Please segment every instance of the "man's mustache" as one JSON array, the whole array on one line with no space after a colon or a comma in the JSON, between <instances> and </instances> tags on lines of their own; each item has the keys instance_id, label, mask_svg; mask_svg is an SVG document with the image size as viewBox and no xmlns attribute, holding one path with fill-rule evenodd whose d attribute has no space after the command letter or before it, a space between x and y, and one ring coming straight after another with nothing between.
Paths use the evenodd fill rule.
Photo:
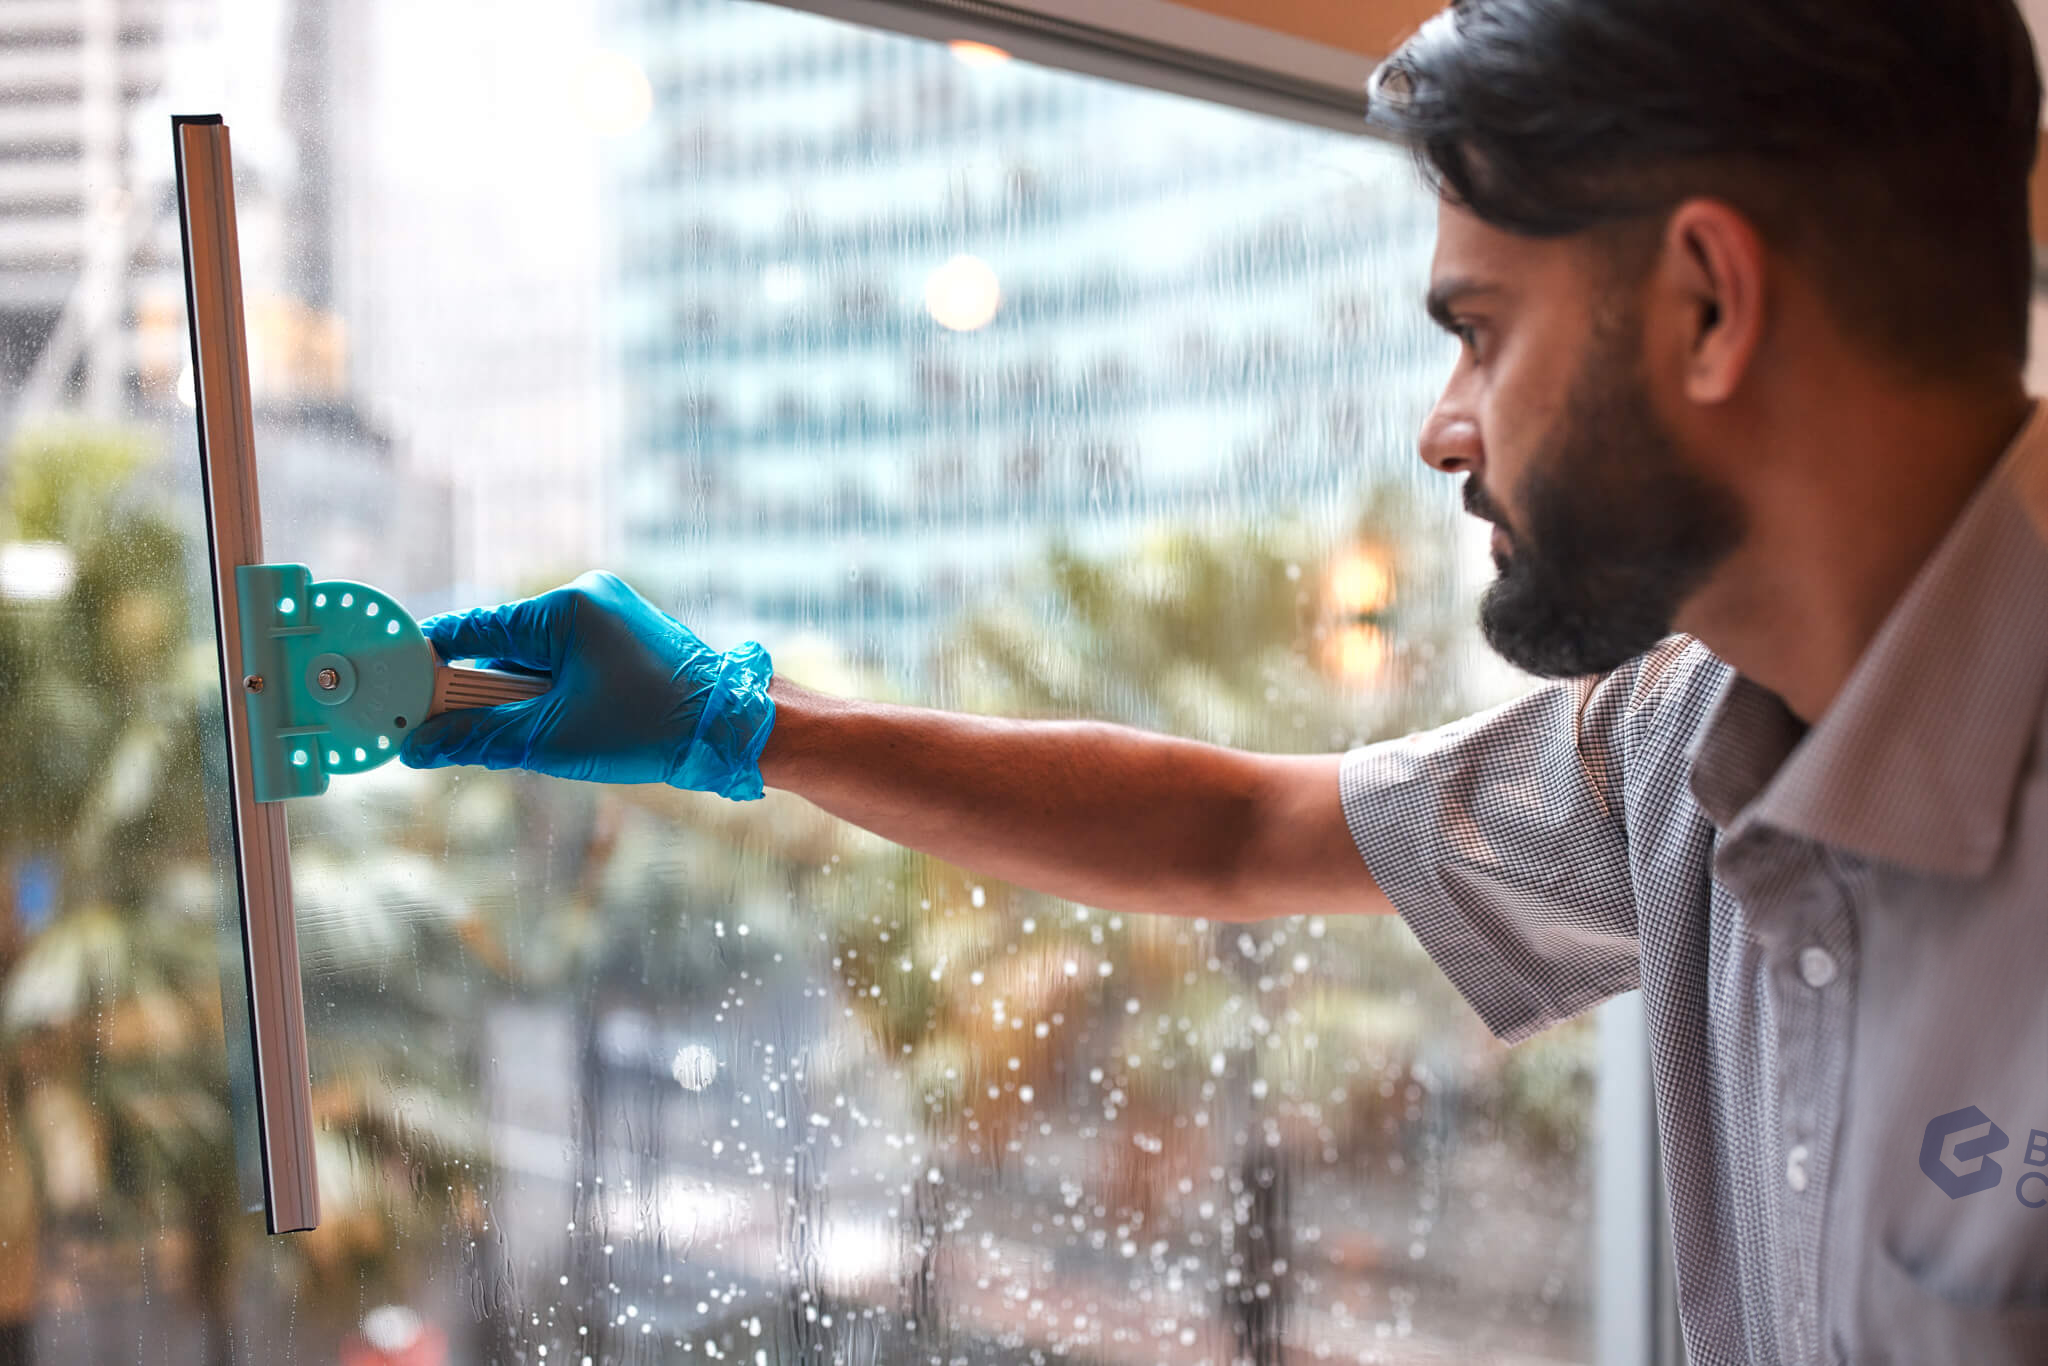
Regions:
<instances>
[{"instance_id":1,"label":"man's mustache","mask_svg":"<svg viewBox=\"0 0 2048 1366\"><path fill-rule=\"evenodd\" d=\"M1462 500L1467 514L1491 523L1514 535L1504 514L1478 482L1478 476L1468 476L1462 488Z\"/></svg>"}]
</instances>

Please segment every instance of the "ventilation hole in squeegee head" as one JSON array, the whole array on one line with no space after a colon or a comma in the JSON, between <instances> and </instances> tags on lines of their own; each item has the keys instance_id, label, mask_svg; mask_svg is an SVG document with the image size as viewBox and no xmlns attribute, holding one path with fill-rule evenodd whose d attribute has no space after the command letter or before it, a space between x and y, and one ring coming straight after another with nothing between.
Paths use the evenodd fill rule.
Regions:
<instances>
[{"instance_id":1,"label":"ventilation hole in squeegee head","mask_svg":"<svg viewBox=\"0 0 2048 1366\"><path fill-rule=\"evenodd\" d=\"M406 717L399 716L394 719L394 726L398 729L404 729L407 724Z\"/></svg>"},{"instance_id":2,"label":"ventilation hole in squeegee head","mask_svg":"<svg viewBox=\"0 0 2048 1366\"><path fill-rule=\"evenodd\" d=\"M386 629L386 634L396 635L400 630L399 623L395 620L387 622Z\"/></svg>"},{"instance_id":3,"label":"ventilation hole in squeegee head","mask_svg":"<svg viewBox=\"0 0 2048 1366\"><path fill-rule=\"evenodd\" d=\"M371 601L366 604L365 611L366 615L370 617L374 617L378 615L380 610L378 602Z\"/></svg>"}]
</instances>

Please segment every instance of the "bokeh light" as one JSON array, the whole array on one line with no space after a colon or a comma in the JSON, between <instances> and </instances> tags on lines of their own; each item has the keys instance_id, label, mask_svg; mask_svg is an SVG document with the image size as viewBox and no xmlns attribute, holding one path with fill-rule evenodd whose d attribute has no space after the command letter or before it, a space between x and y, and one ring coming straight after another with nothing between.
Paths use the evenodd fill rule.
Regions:
<instances>
[{"instance_id":1,"label":"bokeh light","mask_svg":"<svg viewBox=\"0 0 2048 1366\"><path fill-rule=\"evenodd\" d=\"M1341 557L1332 567L1329 580L1332 607L1341 615L1352 617L1380 612L1390 603L1392 595L1392 577L1383 560L1369 553L1355 552Z\"/></svg>"},{"instance_id":2,"label":"bokeh light","mask_svg":"<svg viewBox=\"0 0 2048 1366\"><path fill-rule=\"evenodd\" d=\"M977 69L999 66L1011 60L1011 54L1002 48L981 42L966 40L954 40L947 45L954 58L964 66Z\"/></svg>"},{"instance_id":3,"label":"bokeh light","mask_svg":"<svg viewBox=\"0 0 2048 1366\"><path fill-rule=\"evenodd\" d=\"M971 255L961 254L955 256L930 274L926 282L924 295L927 312L943 327L956 331L972 331L987 325L995 316L1001 301L1000 285L995 270L984 261Z\"/></svg>"}]
</instances>

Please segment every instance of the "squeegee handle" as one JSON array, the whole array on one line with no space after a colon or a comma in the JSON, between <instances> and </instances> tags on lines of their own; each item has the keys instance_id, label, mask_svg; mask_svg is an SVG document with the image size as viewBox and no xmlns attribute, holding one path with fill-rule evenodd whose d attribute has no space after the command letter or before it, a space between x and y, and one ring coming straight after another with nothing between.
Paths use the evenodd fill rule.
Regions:
<instances>
[{"instance_id":1,"label":"squeegee handle","mask_svg":"<svg viewBox=\"0 0 2048 1366\"><path fill-rule=\"evenodd\" d=\"M429 716L456 709L494 706L526 700L547 692L552 682L550 677L463 666L436 665Z\"/></svg>"}]
</instances>

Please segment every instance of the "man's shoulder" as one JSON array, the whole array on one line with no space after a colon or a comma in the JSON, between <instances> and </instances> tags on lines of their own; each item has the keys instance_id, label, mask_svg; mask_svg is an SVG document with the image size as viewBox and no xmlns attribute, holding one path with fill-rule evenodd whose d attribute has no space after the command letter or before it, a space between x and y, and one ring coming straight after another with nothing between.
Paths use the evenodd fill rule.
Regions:
<instances>
[{"instance_id":1,"label":"man's shoulder","mask_svg":"<svg viewBox=\"0 0 2048 1366\"><path fill-rule=\"evenodd\" d=\"M1735 676L1734 668L1691 635L1675 634L1616 669L1594 679L1581 716L1582 745L1596 734L1605 735L1605 747L1617 756L1629 789L1681 789L1700 735Z\"/></svg>"},{"instance_id":2,"label":"man's shoulder","mask_svg":"<svg viewBox=\"0 0 2048 1366\"><path fill-rule=\"evenodd\" d=\"M1629 717L1665 723L1689 720L1692 727L1701 722L1734 676L1734 669L1696 638L1683 633L1670 635L1649 650L1593 681L1591 706L1603 699Z\"/></svg>"}]
</instances>

